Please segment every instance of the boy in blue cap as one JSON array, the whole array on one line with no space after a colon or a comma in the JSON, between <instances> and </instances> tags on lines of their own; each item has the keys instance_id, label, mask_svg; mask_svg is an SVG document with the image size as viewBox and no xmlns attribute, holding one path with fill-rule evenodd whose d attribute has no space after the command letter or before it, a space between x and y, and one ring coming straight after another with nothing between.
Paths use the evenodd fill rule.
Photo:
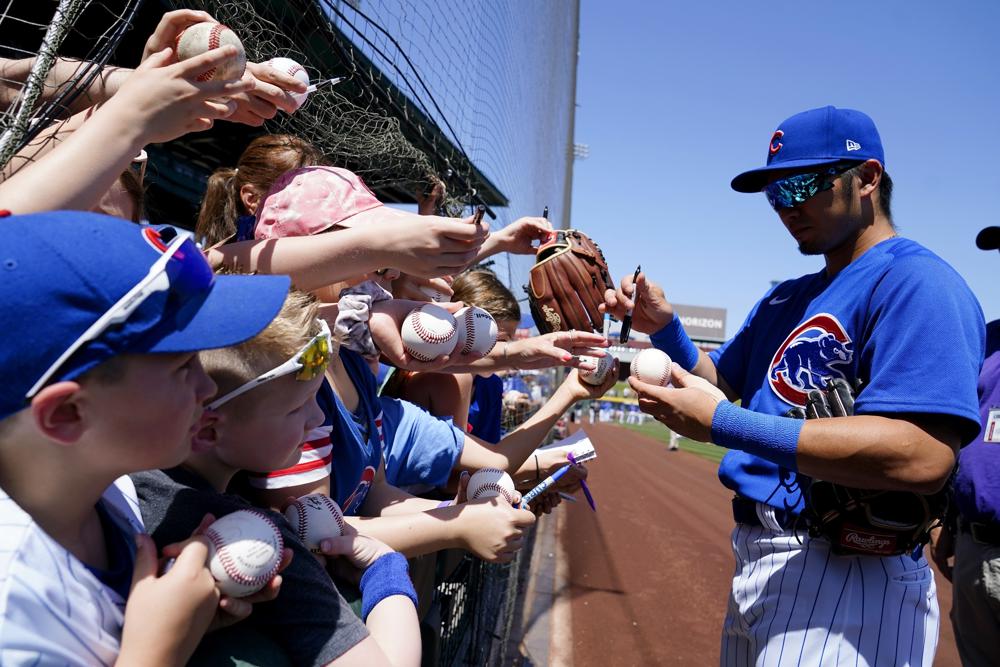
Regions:
<instances>
[{"instance_id":1,"label":"boy in blue cap","mask_svg":"<svg viewBox=\"0 0 1000 667\"><path fill-rule=\"evenodd\" d=\"M197 350L240 343L262 330L280 309L290 283L285 277L215 277L189 236L169 228L159 231L105 216L78 212L54 212L0 220L0 305L5 315L0 356L0 518L0 664L9 665L179 664L186 660L220 606L219 593L205 565L208 545L200 538L164 551L178 559L166 574L157 577L157 553L143 530L128 472L177 465L190 452L205 402L217 389L198 363ZM221 610L249 614L246 602L222 598Z\"/></svg>"},{"instance_id":2,"label":"boy in blue cap","mask_svg":"<svg viewBox=\"0 0 1000 667\"><path fill-rule=\"evenodd\" d=\"M897 237L890 213L891 182L885 171L881 139L871 118L857 110L823 107L791 116L770 136L766 166L738 175L731 184L737 192L762 192L805 255L822 255L826 266L819 272L780 283L760 300L734 338L709 354L699 351L688 338L661 290L640 274L634 286L629 275L617 292L606 293L606 308L619 317L638 300L632 323L676 362L672 388L656 387L629 379L644 410L684 436L729 447L718 472L722 483L735 492L733 546L736 565L721 647L721 662L728 665L932 664L937 643L939 614L932 572L921 552L900 553L870 521L830 539L806 529L806 501L815 479L857 488L901 492L895 497L913 502L942 488L952 470L958 448L980 430L975 386L984 347L983 313L964 281L946 262L913 241ZM793 418L835 381L860 387L852 414L805 421Z\"/></svg>"}]
</instances>

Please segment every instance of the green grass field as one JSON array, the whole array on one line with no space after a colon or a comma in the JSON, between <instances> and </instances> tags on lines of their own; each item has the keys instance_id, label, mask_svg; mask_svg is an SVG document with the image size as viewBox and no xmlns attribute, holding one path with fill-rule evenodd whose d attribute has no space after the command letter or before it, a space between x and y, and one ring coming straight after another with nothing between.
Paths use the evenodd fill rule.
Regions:
<instances>
[{"instance_id":1,"label":"green grass field","mask_svg":"<svg viewBox=\"0 0 1000 667\"><path fill-rule=\"evenodd\" d=\"M681 436L678 443L681 450L688 451L713 462L718 463L727 451L725 448L711 444L694 441ZM649 421L642 425L620 425L624 428L638 432L662 442L665 448L669 442L669 430L657 421Z\"/></svg>"}]
</instances>

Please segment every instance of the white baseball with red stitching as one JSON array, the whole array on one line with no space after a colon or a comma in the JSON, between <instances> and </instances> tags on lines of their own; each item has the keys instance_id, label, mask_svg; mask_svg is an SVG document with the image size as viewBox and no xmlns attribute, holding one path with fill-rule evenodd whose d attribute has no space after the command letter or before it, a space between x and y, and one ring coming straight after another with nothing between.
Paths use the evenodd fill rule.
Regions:
<instances>
[{"instance_id":1,"label":"white baseball with red stitching","mask_svg":"<svg viewBox=\"0 0 1000 667\"><path fill-rule=\"evenodd\" d=\"M419 291L426 296L429 301L436 303L449 302L450 297L434 287L428 286L419 286Z\"/></svg>"},{"instance_id":2,"label":"white baseball with red stitching","mask_svg":"<svg viewBox=\"0 0 1000 667\"><path fill-rule=\"evenodd\" d=\"M604 381L608 372L613 364L614 358L609 354L602 357L598 357L587 355L580 355L579 360L595 366L595 370L585 370L581 368L578 372L579 376L582 381L595 386L601 385Z\"/></svg>"},{"instance_id":3,"label":"white baseball with red stitching","mask_svg":"<svg viewBox=\"0 0 1000 667\"><path fill-rule=\"evenodd\" d=\"M455 347L455 353L467 354L474 353L485 355L489 353L495 346L498 334L498 327L493 317L486 310L473 306L466 306L457 311L454 316L457 324L457 341Z\"/></svg>"},{"instance_id":4,"label":"white baseball with red stitching","mask_svg":"<svg viewBox=\"0 0 1000 667\"><path fill-rule=\"evenodd\" d=\"M261 512L252 510L239 510L216 520L204 533L209 542L209 568L221 592L232 597L244 597L259 591L277 574L283 548L283 542L280 531L273 521Z\"/></svg>"},{"instance_id":5,"label":"white baseball with red stitching","mask_svg":"<svg viewBox=\"0 0 1000 667\"><path fill-rule=\"evenodd\" d=\"M503 497L510 503L514 502L515 487L512 479L508 473L496 468L484 468L479 470L470 477L467 489L467 495L470 500L497 497Z\"/></svg>"},{"instance_id":6,"label":"white baseball with red stitching","mask_svg":"<svg viewBox=\"0 0 1000 667\"><path fill-rule=\"evenodd\" d=\"M321 542L325 539L342 535L344 530L344 520L342 512L338 504L324 494L315 493L298 498L286 508L284 513L292 528L308 549L319 554Z\"/></svg>"},{"instance_id":7,"label":"white baseball with red stitching","mask_svg":"<svg viewBox=\"0 0 1000 667\"><path fill-rule=\"evenodd\" d=\"M672 362L669 356L662 351L654 348L648 348L639 352L633 359L630 366L630 372L632 376L643 382L666 387L670 382Z\"/></svg>"},{"instance_id":8,"label":"white baseball with red stitching","mask_svg":"<svg viewBox=\"0 0 1000 667\"><path fill-rule=\"evenodd\" d=\"M264 63L264 64L282 73L292 77L308 85L310 82L309 74L301 64L290 58L284 57L274 57ZM287 93L296 101L296 110L305 102L308 97L308 93Z\"/></svg>"},{"instance_id":9,"label":"white baseball with red stitching","mask_svg":"<svg viewBox=\"0 0 1000 667\"><path fill-rule=\"evenodd\" d=\"M401 330L401 336L406 352L419 361L431 361L442 355L451 354L455 348L457 340L456 321L452 314L439 306L429 303L416 308L405 318Z\"/></svg>"},{"instance_id":10,"label":"white baseball with red stitching","mask_svg":"<svg viewBox=\"0 0 1000 667\"><path fill-rule=\"evenodd\" d=\"M210 69L197 77L197 81L206 81L215 79L226 80L239 79L243 75L246 65L245 49L241 41L231 29L219 22L201 22L189 26L176 39L175 49L178 60L186 60L222 46L232 45L237 48L237 56L228 60L219 67Z\"/></svg>"}]
</instances>

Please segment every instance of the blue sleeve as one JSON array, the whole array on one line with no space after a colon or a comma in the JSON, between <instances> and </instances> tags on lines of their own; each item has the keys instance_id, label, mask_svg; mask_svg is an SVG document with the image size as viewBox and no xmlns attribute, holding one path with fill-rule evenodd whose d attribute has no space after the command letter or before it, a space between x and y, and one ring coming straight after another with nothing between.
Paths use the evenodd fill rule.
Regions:
<instances>
[{"instance_id":1,"label":"blue sleeve","mask_svg":"<svg viewBox=\"0 0 1000 667\"><path fill-rule=\"evenodd\" d=\"M973 437L979 430L977 380L984 354L985 324L980 306L964 281L955 271L935 258L920 256L910 258L885 274L872 292L869 308L870 315L862 343L858 374L863 382L855 407L857 413L924 413L948 415L960 418L963 440Z\"/></svg>"},{"instance_id":2,"label":"blue sleeve","mask_svg":"<svg viewBox=\"0 0 1000 667\"><path fill-rule=\"evenodd\" d=\"M718 373L738 396L742 397L745 391L746 376L750 363L749 356L752 345L752 323L762 302L770 296L771 290L753 308L735 335L718 348L709 352L708 356L716 367Z\"/></svg>"},{"instance_id":3,"label":"blue sleeve","mask_svg":"<svg viewBox=\"0 0 1000 667\"><path fill-rule=\"evenodd\" d=\"M465 434L449 421L436 418L410 402L386 397L380 397L383 414L383 424L387 481L394 486L401 487L420 484L442 486L446 483L464 447Z\"/></svg>"}]
</instances>

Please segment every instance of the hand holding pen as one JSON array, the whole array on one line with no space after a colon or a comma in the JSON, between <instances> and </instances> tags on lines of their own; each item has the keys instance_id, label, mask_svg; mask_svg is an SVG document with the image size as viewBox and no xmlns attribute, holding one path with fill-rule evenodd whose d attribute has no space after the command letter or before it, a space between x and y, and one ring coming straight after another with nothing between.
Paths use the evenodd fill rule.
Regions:
<instances>
[{"instance_id":1,"label":"hand holding pen","mask_svg":"<svg viewBox=\"0 0 1000 667\"><path fill-rule=\"evenodd\" d=\"M632 299L633 307L627 309L623 320L619 338L619 342L623 344L629 340L629 336L631 329L633 312L638 300L638 291L637 280L641 270L641 265L638 265L634 273L632 284Z\"/></svg>"}]
</instances>

